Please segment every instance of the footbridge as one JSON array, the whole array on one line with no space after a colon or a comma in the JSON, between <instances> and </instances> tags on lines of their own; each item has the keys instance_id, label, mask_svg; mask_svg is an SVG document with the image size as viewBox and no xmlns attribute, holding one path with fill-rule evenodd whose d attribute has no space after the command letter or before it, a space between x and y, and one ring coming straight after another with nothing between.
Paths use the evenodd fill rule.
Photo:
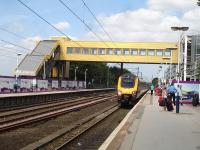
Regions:
<instances>
[{"instance_id":1,"label":"footbridge","mask_svg":"<svg viewBox=\"0 0 200 150\"><path fill-rule=\"evenodd\" d=\"M75 61L90 62L126 63L152 64L168 63L177 64L178 60L178 52L177 43L167 42L114 42L80 41L72 41L71 39L63 37L52 37L52 40L44 40L39 42L30 54L26 55L24 59L20 63L14 73L21 76L40 76L51 77L58 77L60 76L65 77L69 77L69 62Z\"/></svg>"}]
</instances>

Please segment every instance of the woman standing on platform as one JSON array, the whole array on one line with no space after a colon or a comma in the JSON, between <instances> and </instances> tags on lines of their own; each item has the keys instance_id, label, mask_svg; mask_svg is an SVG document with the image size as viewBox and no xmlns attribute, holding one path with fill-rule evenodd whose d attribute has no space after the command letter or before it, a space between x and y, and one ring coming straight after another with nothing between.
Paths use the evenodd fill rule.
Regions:
<instances>
[{"instance_id":1,"label":"woman standing on platform","mask_svg":"<svg viewBox=\"0 0 200 150\"><path fill-rule=\"evenodd\" d=\"M163 86L162 91L163 104L164 106L163 107L164 111L166 111L167 99L167 90L166 86Z\"/></svg>"}]
</instances>

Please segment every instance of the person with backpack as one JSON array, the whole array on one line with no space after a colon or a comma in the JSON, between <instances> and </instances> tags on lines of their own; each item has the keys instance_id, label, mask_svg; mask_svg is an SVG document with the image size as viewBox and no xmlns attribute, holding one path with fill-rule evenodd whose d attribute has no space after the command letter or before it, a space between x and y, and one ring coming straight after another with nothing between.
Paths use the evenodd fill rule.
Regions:
<instances>
[{"instance_id":1,"label":"person with backpack","mask_svg":"<svg viewBox=\"0 0 200 150\"><path fill-rule=\"evenodd\" d=\"M170 93L170 99L173 100L173 104L175 105L175 94L177 91L177 90L172 82L171 84L167 91L168 93L169 95Z\"/></svg>"}]
</instances>

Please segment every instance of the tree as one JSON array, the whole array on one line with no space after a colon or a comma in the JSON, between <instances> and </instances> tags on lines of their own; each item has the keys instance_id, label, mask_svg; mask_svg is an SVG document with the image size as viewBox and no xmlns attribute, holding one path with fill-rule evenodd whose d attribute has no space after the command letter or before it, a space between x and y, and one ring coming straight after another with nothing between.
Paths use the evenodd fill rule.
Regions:
<instances>
[{"instance_id":1,"label":"tree","mask_svg":"<svg viewBox=\"0 0 200 150\"><path fill-rule=\"evenodd\" d=\"M152 81L152 83L154 86L154 87L158 85L158 78L154 78Z\"/></svg>"},{"instance_id":2,"label":"tree","mask_svg":"<svg viewBox=\"0 0 200 150\"><path fill-rule=\"evenodd\" d=\"M198 6L200 6L200 0L198 0L197 3Z\"/></svg>"}]
</instances>

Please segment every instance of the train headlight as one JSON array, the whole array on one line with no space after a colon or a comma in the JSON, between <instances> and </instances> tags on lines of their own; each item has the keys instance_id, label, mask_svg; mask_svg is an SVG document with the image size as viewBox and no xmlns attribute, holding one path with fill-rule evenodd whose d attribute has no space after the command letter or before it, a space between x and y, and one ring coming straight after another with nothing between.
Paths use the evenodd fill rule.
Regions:
<instances>
[{"instance_id":1,"label":"train headlight","mask_svg":"<svg viewBox=\"0 0 200 150\"><path fill-rule=\"evenodd\" d=\"M137 94L133 91L132 94L134 96Z\"/></svg>"},{"instance_id":2,"label":"train headlight","mask_svg":"<svg viewBox=\"0 0 200 150\"><path fill-rule=\"evenodd\" d=\"M120 91L118 91L118 96L121 96L122 94L122 92Z\"/></svg>"}]
</instances>

